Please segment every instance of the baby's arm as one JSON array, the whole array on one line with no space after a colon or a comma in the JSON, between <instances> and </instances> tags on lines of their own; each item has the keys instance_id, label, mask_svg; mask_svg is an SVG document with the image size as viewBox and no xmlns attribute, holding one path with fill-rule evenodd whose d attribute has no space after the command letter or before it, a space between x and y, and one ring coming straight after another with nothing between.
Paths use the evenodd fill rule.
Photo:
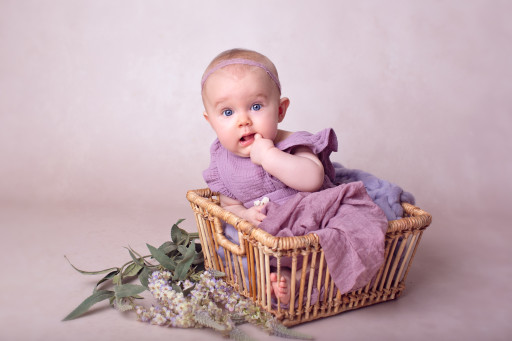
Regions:
<instances>
[{"instance_id":1,"label":"baby's arm","mask_svg":"<svg viewBox=\"0 0 512 341\"><path fill-rule=\"evenodd\" d=\"M239 201L223 195L220 195L220 202L222 207L232 213L248 221L253 225L258 226L263 220L266 216L265 214L261 213L261 211L265 205L255 206L248 209Z\"/></svg>"},{"instance_id":2,"label":"baby's arm","mask_svg":"<svg viewBox=\"0 0 512 341\"><path fill-rule=\"evenodd\" d=\"M321 188L324 180L324 169L322 163L314 153L307 147L300 147L296 148L293 154L286 153L276 148L271 140L262 138L260 134L256 134L254 143L251 148L250 158L253 163L260 165L269 173L277 178L290 187L299 191L312 192L316 191Z\"/></svg>"}]
</instances>

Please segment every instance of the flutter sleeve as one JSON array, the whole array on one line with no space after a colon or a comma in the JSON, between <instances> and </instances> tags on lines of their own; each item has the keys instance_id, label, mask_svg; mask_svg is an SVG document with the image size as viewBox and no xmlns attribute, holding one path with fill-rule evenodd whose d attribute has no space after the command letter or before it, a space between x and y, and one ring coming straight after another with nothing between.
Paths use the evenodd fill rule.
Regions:
<instances>
[{"instance_id":1,"label":"flutter sleeve","mask_svg":"<svg viewBox=\"0 0 512 341\"><path fill-rule=\"evenodd\" d=\"M314 134L304 131L299 131L294 133L287 138L275 146L286 152L293 153L293 151L296 147L303 146L310 148L314 154L316 154L324 166L324 170L326 175L333 184L336 176L334 167L330 159L330 153L338 151L338 144L337 137L333 129L328 128Z\"/></svg>"},{"instance_id":2,"label":"flutter sleeve","mask_svg":"<svg viewBox=\"0 0 512 341\"><path fill-rule=\"evenodd\" d=\"M210 164L208 168L203 171L203 177L211 191L220 193L231 198L235 198L235 196L229 191L220 174L218 164L224 150L218 139L216 139L211 146L210 151Z\"/></svg>"}]
</instances>

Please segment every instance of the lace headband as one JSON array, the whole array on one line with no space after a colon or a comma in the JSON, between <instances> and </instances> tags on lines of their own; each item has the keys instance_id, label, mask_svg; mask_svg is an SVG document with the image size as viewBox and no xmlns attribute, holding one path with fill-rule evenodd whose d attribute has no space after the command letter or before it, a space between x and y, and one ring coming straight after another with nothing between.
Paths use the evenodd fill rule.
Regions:
<instances>
[{"instance_id":1,"label":"lace headband","mask_svg":"<svg viewBox=\"0 0 512 341\"><path fill-rule=\"evenodd\" d=\"M237 64L241 64L259 67L265 71L276 84L281 93L281 86L278 77L275 75L263 64L252 60L240 58L230 59L224 60L219 63L209 70L203 77L201 81L201 88L203 88L205 83L209 76L218 70L229 65Z\"/></svg>"}]
</instances>

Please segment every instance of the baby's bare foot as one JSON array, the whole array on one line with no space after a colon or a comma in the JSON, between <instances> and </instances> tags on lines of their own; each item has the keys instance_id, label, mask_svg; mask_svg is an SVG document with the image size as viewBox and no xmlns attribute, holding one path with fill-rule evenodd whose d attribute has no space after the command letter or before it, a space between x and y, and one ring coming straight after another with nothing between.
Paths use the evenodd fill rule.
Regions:
<instances>
[{"instance_id":1,"label":"baby's bare foot","mask_svg":"<svg viewBox=\"0 0 512 341\"><path fill-rule=\"evenodd\" d=\"M290 301L290 290L289 286L290 278L289 273L283 272L279 281L277 279L277 273L270 273L270 280L272 287L273 292L276 297L279 298L280 302L287 305Z\"/></svg>"}]
</instances>

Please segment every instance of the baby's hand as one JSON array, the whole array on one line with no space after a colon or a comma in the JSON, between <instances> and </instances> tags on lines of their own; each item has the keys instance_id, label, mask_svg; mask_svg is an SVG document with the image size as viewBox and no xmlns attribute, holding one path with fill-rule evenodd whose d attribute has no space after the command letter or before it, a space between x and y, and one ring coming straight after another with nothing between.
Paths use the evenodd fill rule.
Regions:
<instances>
[{"instance_id":1,"label":"baby's hand","mask_svg":"<svg viewBox=\"0 0 512 341\"><path fill-rule=\"evenodd\" d=\"M255 134L255 139L251 147L250 156L251 160L254 164L261 165L266 153L270 150L275 147L272 140L263 138L259 133Z\"/></svg>"},{"instance_id":2,"label":"baby's hand","mask_svg":"<svg viewBox=\"0 0 512 341\"><path fill-rule=\"evenodd\" d=\"M258 226L266 217L266 215L260 212L263 210L263 209L265 205L261 205L259 206L254 206L246 210L242 216L242 218L248 221L252 224L256 226Z\"/></svg>"}]
</instances>

